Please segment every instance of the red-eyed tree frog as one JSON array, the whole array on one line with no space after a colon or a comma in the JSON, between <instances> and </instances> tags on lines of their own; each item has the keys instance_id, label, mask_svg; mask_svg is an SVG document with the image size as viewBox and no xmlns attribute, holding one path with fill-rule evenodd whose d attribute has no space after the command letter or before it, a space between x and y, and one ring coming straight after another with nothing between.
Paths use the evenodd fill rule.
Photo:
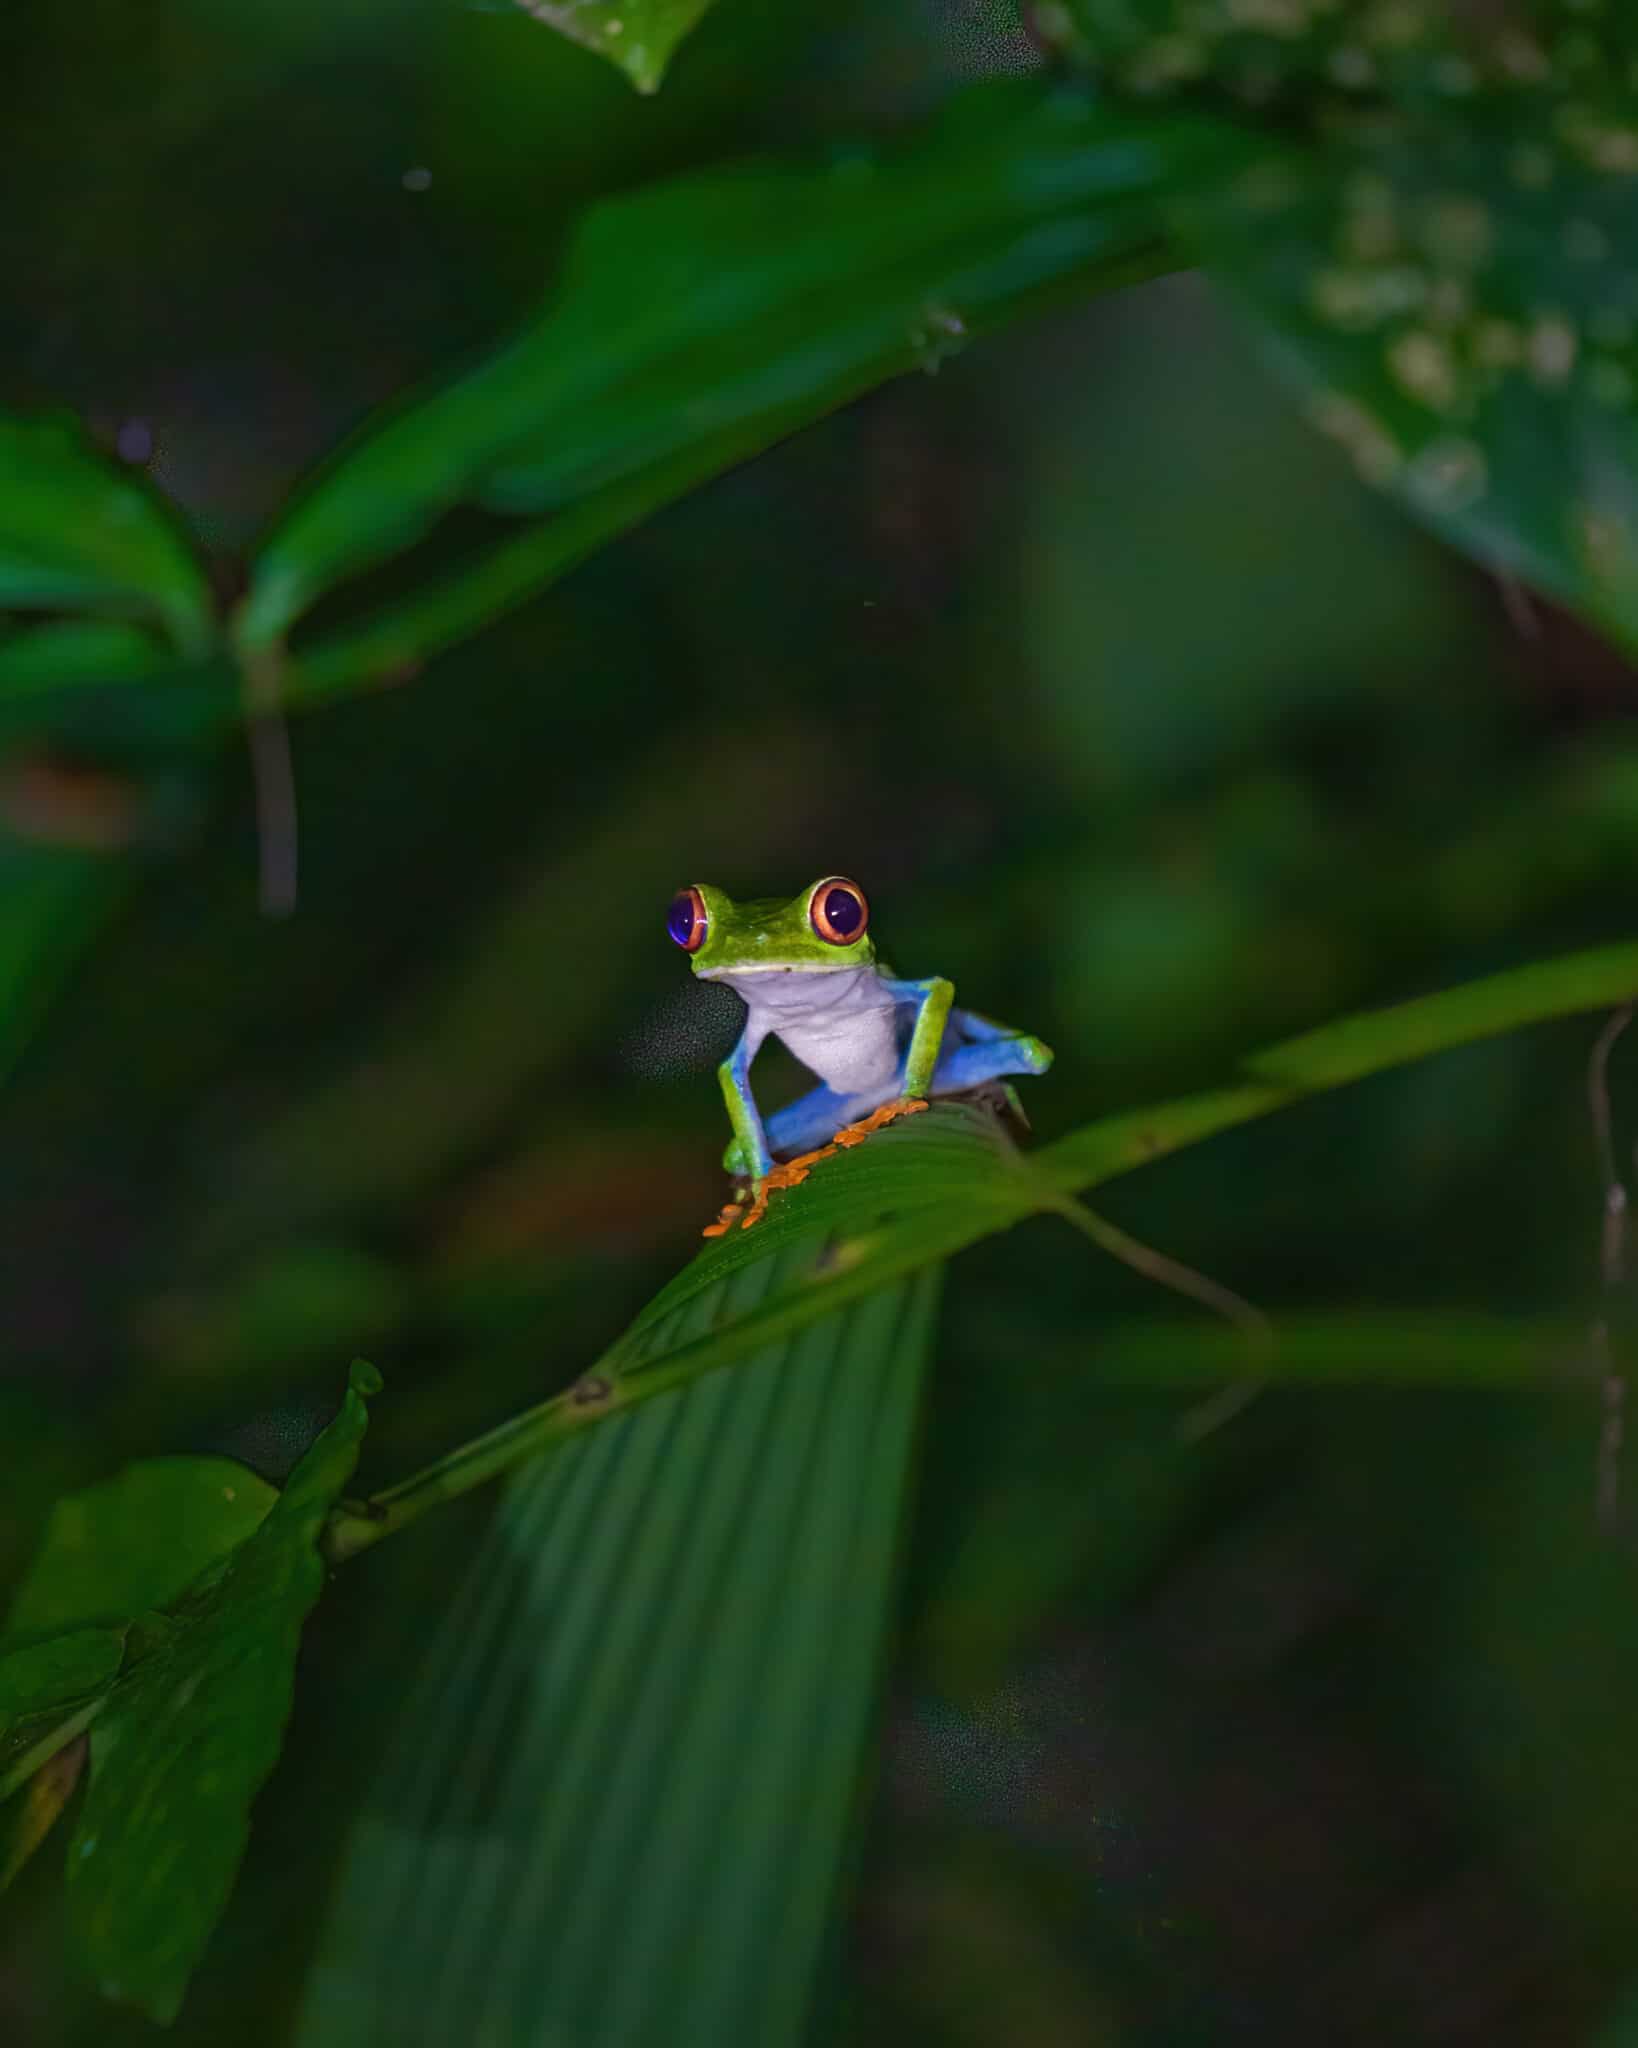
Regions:
<instances>
[{"instance_id":1,"label":"red-eyed tree frog","mask_svg":"<svg viewBox=\"0 0 1638 2048\"><path fill-rule=\"evenodd\" d=\"M738 902L706 883L683 888L671 902L668 934L690 957L695 976L726 983L742 997L748 1013L741 1038L718 1072L734 1136L723 1159L728 1172L749 1178L754 1199L746 1212L731 1203L706 1235L720 1235L737 1218L747 1227L763 1215L769 1191L804 1179L812 1159L859 1140L895 1117L925 1108L930 1097L966 1092L1012 1075L1045 1073L1054 1055L1041 1041L954 1005L948 979L900 980L877 957L869 932L869 905L861 887L842 875L827 875L792 898ZM776 1035L822 1084L764 1120L750 1091L749 1068L762 1043Z\"/></svg>"}]
</instances>

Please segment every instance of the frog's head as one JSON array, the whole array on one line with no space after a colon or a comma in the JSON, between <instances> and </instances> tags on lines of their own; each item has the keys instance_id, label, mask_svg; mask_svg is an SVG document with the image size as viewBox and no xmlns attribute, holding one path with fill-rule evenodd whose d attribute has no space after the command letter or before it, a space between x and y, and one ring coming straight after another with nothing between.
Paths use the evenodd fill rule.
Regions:
<instances>
[{"instance_id":1,"label":"frog's head","mask_svg":"<svg viewBox=\"0 0 1638 2048\"><path fill-rule=\"evenodd\" d=\"M694 973L703 978L726 978L764 972L820 972L872 963L875 951L868 935L869 910L866 897L857 884L843 876L828 875L789 900L769 899L737 903L713 885L697 884L681 890L672 901L667 926L671 939L690 954Z\"/></svg>"}]
</instances>

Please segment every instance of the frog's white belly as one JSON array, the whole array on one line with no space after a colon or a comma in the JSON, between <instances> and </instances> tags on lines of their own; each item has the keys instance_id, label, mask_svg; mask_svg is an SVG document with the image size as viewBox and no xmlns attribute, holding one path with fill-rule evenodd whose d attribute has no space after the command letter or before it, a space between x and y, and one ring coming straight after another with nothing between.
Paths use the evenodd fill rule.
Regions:
<instances>
[{"instance_id":1,"label":"frog's white belly","mask_svg":"<svg viewBox=\"0 0 1638 2048\"><path fill-rule=\"evenodd\" d=\"M720 976L736 989L748 1006L750 1027L757 1037L776 1035L802 1063L838 1094L855 1094L875 1090L890 1091L896 1086L900 1064L893 1001L872 967L829 970L769 970Z\"/></svg>"}]
</instances>

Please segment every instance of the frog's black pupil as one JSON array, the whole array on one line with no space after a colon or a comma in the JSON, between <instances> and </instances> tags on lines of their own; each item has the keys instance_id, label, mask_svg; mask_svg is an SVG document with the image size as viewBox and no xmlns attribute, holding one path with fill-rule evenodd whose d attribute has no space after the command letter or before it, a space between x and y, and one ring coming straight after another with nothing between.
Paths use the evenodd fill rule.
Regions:
<instances>
[{"instance_id":1,"label":"frog's black pupil","mask_svg":"<svg viewBox=\"0 0 1638 2048\"><path fill-rule=\"evenodd\" d=\"M668 933L675 943L686 948L693 938L696 919L694 901L691 892L683 892L674 898L668 915Z\"/></svg>"},{"instance_id":2,"label":"frog's black pupil","mask_svg":"<svg viewBox=\"0 0 1638 2048\"><path fill-rule=\"evenodd\" d=\"M827 890L823 908L824 916L831 929L845 940L853 938L863 921L863 909L858 897L853 891L838 887Z\"/></svg>"}]
</instances>

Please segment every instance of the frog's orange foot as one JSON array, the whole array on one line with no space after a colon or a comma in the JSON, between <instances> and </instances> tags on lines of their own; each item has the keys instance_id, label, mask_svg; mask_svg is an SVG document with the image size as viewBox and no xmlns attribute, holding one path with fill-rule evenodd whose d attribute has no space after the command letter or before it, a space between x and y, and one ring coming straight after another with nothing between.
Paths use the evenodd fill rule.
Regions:
<instances>
[{"instance_id":1,"label":"frog's orange foot","mask_svg":"<svg viewBox=\"0 0 1638 2048\"><path fill-rule=\"evenodd\" d=\"M735 1220L741 1213L741 1204L737 1199L723 1205L715 1222L703 1229L702 1236L706 1238L715 1238L723 1235L732 1228Z\"/></svg>"},{"instance_id":2,"label":"frog's orange foot","mask_svg":"<svg viewBox=\"0 0 1638 2048\"><path fill-rule=\"evenodd\" d=\"M835 1154L836 1146L832 1143L774 1167L761 1184L741 1226L748 1229L766 1214L769 1196L777 1190L798 1185L805 1180L814 1164Z\"/></svg>"},{"instance_id":3,"label":"frog's orange foot","mask_svg":"<svg viewBox=\"0 0 1638 2048\"><path fill-rule=\"evenodd\" d=\"M834 1133L833 1146L848 1148L858 1145L875 1132L897 1118L927 1110L930 1104L923 1098L901 1098L879 1108L867 1117Z\"/></svg>"},{"instance_id":4,"label":"frog's orange foot","mask_svg":"<svg viewBox=\"0 0 1638 2048\"><path fill-rule=\"evenodd\" d=\"M870 1116L835 1133L829 1144L774 1167L760 1184L748 1208L742 1210L738 1201L724 1205L716 1222L706 1227L701 1235L709 1239L727 1234L738 1218L741 1228L749 1229L766 1215L770 1194L803 1183L815 1163L858 1144L896 1118L925 1110L930 1106L925 1099L903 1098L878 1108Z\"/></svg>"}]
</instances>

